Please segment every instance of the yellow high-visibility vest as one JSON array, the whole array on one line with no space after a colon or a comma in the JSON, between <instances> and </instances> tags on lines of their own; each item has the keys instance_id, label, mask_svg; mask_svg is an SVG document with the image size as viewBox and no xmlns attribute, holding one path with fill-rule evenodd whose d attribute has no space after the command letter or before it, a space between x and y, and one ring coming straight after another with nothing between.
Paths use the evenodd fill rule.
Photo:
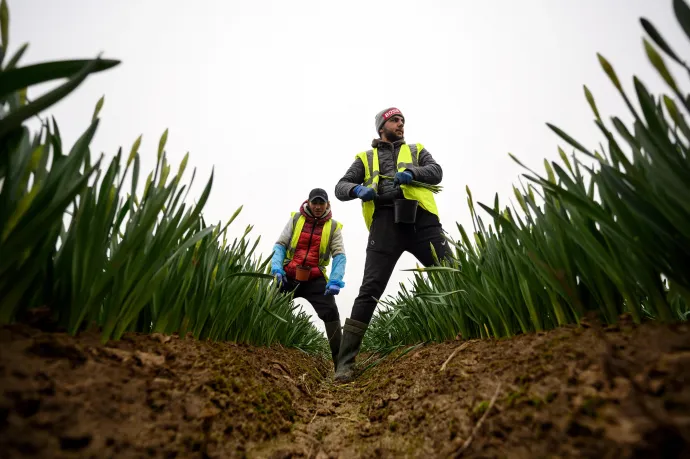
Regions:
<instances>
[{"instance_id":1,"label":"yellow high-visibility vest","mask_svg":"<svg viewBox=\"0 0 690 459\"><path fill-rule=\"evenodd\" d=\"M372 149L355 155L363 162L365 173L363 186L370 187L378 192L379 174L379 164L377 148ZM419 206L437 216L439 215L434 195L431 191L424 188L408 185L401 184L400 187L403 192L404 199L416 200L419 202ZM422 144L417 143L411 147L407 144L403 144L399 150L397 167L397 171L401 172L412 166L417 166L419 154L423 148ZM361 203L365 223L368 230L370 229L375 208L374 200Z\"/></svg>"},{"instance_id":2,"label":"yellow high-visibility vest","mask_svg":"<svg viewBox=\"0 0 690 459\"><path fill-rule=\"evenodd\" d=\"M326 268L330 263L330 241L337 229L342 229L343 224L331 218L324 225L322 231L319 249L319 262L318 266L327 282ZM291 213L293 219L294 227L291 240L286 252L286 257L284 261L284 265L288 264L294 256L295 252L306 218L301 213L295 212Z\"/></svg>"}]
</instances>

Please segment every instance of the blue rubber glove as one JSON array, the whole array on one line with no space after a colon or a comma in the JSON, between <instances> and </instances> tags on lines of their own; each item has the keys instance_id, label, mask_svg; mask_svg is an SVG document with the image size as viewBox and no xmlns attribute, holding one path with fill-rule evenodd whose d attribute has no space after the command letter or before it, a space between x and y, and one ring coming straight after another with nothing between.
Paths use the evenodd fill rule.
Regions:
<instances>
[{"instance_id":1,"label":"blue rubber glove","mask_svg":"<svg viewBox=\"0 0 690 459\"><path fill-rule=\"evenodd\" d=\"M327 285L327 287L324 293L324 295L337 295L340 291L340 287L337 285L333 284L329 281Z\"/></svg>"},{"instance_id":2,"label":"blue rubber glove","mask_svg":"<svg viewBox=\"0 0 690 459\"><path fill-rule=\"evenodd\" d=\"M345 285L343 281L347 260L346 256L343 252L333 257L332 262L332 266L331 271L329 277L329 282L339 286L342 289Z\"/></svg>"},{"instance_id":3,"label":"blue rubber glove","mask_svg":"<svg viewBox=\"0 0 690 459\"><path fill-rule=\"evenodd\" d=\"M361 185L357 185L354 189L354 191L357 197L366 202L372 200L376 197L376 192L373 188L365 187Z\"/></svg>"},{"instance_id":4,"label":"blue rubber glove","mask_svg":"<svg viewBox=\"0 0 690 459\"><path fill-rule=\"evenodd\" d=\"M282 286L287 280L286 274L283 268L283 262L285 258L286 254L286 248L279 244L274 244L274 250L273 255L271 261L271 273L276 279L278 283Z\"/></svg>"},{"instance_id":5,"label":"blue rubber glove","mask_svg":"<svg viewBox=\"0 0 690 459\"><path fill-rule=\"evenodd\" d=\"M271 272L275 279L279 287L282 287L287 281L286 273L281 269L282 270L272 270L272 272Z\"/></svg>"},{"instance_id":6,"label":"blue rubber glove","mask_svg":"<svg viewBox=\"0 0 690 459\"><path fill-rule=\"evenodd\" d=\"M343 280L346 264L346 257L344 252L333 257L333 261L331 271L324 295L337 295L341 289L346 285Z\"/></svg>"},{"instance_id":7,"label":"blue rubber glove","mask_svg":"<svg viewBox=\"0 0 690 459\"><path fill-rule=\"evenodd\" d=\"M397 172L394 177L394 184L398 185L402 184L406 185L410 184L413 179L413 175L411 172L407 171L402 171L404 172Z\"/></svg>"},{"instance_id":8,"label":"blue rubber glove","mask_svg":"<svg viewBox=\"0 0 690 459\"><path fill-rule=\"evenodd\" d=\"M283 271L283 265L286 254L286 249L283 245L279 244L275 244L273 248L273 253L271 261L271 267L272 271L277 270Z\"/></svg>"}]
</instances>

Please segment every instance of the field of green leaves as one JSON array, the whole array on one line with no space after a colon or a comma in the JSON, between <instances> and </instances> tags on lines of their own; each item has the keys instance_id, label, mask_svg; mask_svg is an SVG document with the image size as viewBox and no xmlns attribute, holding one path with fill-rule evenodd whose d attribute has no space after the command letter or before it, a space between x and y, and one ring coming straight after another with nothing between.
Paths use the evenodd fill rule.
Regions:
<instances>
[{"instance_id":1,"label":"field of green leaves","mask_svg":"<svg viewBox=\"0 0 690 459\"><path fill-rule=\"evenodd\" d=\"M105 100L99 100L89 125L71 148L63 144L56 119L42 120L39 132L30 132L26 122L70 94L90 75L116 67L120 61L101 58L50 62L20 66L27 43L9 55L9 13L6 0L0 3L1 46L0 60L0 323L9 323L39 314L71 334L94 325L100 328L103 341L119 338L126 331L191 334L198 339L227 340L262 345L277 343L315 353L327 352L325 337L311 324L308 314L298 309L290 295L279 294L266 270L269 259L254 256L259 237L253 243L248 239L252 226L247 227L242 237L227 241L227 229L240 211L240 207L226 224L206 224L202 211L212 189L213 175L208 179L202 194L194 206L184 203L195 176L186 182L187 156L175 170L165 157L167 130L160 139L156 167L142 180L140 165L140 136L127 153L119 149L110 162L92 155L89 147L99 125L99 114ZM59 86L37 97L27 97L27 89L37 84L65 79Z\"/></svg>"},{"instance_id":2,"label":"field of green leaves","mask_svg":"<svg viewBox=\"0 0 690 459\"><path fill-rule=\"evenodd\" d=\"M596 150L581 144L557 126L547 125L562 141L559 160L545 160L543 175L513 158L526 171L510 205L476 203L467 188L472 229L458 226L451 257L435 267L411 269L413 280L381 302L363 341L363 368L381 365L349 385L332 385L326 378L332 368L327 340L289 295L280 293L269 273L270 258L257 253L260 238L250 239L251 226L236 232L231 229L241 207L225 222L207 223L203 213L214 183L212 172L198 198L188 197L197 173L188 174L188 155L177 166L168 163L168 130L161 135L156 152L140 152L142 137L107 158L90 151L106 98L97 101L91 120L73 146L64 145L57 120L43 113L77 89L88 78L118 67L119 61L101 58L20 64L28 45L10 46L8 0L0 0L0 375L0 451L12 457L136 456L189 457L439 457L542 457L687 457L690 434L688 381L689 324L636 327L629 322L681 322L690 318L690 94L681 93L675 72L690 73L690 68L648 20L642 19L644 52L670 90L655 96L634 76L634 96L627 93L609 61L599 54L599 63L630 111L630 126L618 117L603 118L588 87L583 92L603 137ZM683 32L690 41L690 9L684 0L669 0ZM551 333L533 333L585 322L623 323L615 327L563 327ZM157 158L152 171L140 171L145 153ZM46 82L56 85L37 96L33 89ZM410 360L385 359L396 350ZM416 183L438 194L443 188Z\"/></svg>"},{"instance_id":3,"label":"field of green leaves","mask_svg":"<svg viewBox=\"0 0 690 459\"><path fill-rule=\"evenodd\" d=\"M5 0L0 5L2 44L0 56L0 323L11 323L40 313L71 334L95 324L105 341L129 331L192 334L195 338L234 341L262 345L278 343L325 355L328 343L288 295L279 294L266 270L269 259L254 254L259 240L249 241L250 225L241 237L228 242L228 228L242 208L225 223L207 224L202 211L213 187L211 174L200 198L193 206L184 203L196 173L186 182L187 156L175 170L166 158L167 130L159 140L156 169L141 177L139 136L127 153L120 148L109 163L92 155L89 147L99 125L104 99L97 102L90 124L72 147L63 146L57 121L41 119L41 130L32 133L26 123L77 89L86 78L117 66L119 61L99 58L18 65L28 45L24 44L9 55L9 11ZM650 23L643 19L645 53L672 93L654 96L637 77L633 78L635 97L626 94L611 64L599 54L599 62L635 118L628 127L618 117L602 118L587 86L584 91L604 140L597 150L588 149L556 126L548 126L575 151L569 156L559 147L560 161L544 161L544 176L526 167L526 183L514 188L516 205L478 204L487 216L480 216L468 188L467 199L473 222L471 234L459 224L453 260L435 268L416 269L412 286L401 285L396 297L384 299L365 338L364 349L385 354L401 346L455 338L504 337L576 323L592 310L606 323L616 322L621 314L630 314L635 322L652 319L666 322L687 319L690 313L690 129L683 112L690 112L690 96L682 93L663 54L689 74L690 69ZM682 0L672 1L679 24L690 39L690 10ZM57 80L65 82L38 97L28 97L28 87Z\"/></svg>"},{"instance_id":4,"label":"field of green leaves","mask_svg":"<svg viewBox=\"0 0 690 459\"><path fill-rule=\"evenodd\" d=\"M411 287L402 284L396 296L383 299L365 339L364 348L385 354L403 345L446 340L461 334L463 338L506 337L579 322L584 315L593 310L605 324L616 322L621 314L630 314L636 323L651 319L667 322L688 319L690 312L690 129L683 112L690 112L690 95L682 93L662 53L686 72L690 69L648 20L640 20L650 39L642 40L647 57L671 90L671 94L651 95L641 80L634 76L635 100L625 92L611 64L599 54L601 66L635 118L632 126L627 126L617 117L603 119L587 86L583 90L604 139L598 150L588 149L556 126L547 125L575 151L569 156L559 146L560 162L544 160L544 176L520 163L529 173L523 174L528 183L514 188L516 205L501 207L497 195L492 206L478 204L488 216L488 222L477 211L469 188L467 200L473 221L472 234L458 224L460 239L450 241L455 248L454 259L440 267L416 269ZM690 10L683 0L673 0L673 8L682 29L690 39Z\"/></svg>"}]
</instances>

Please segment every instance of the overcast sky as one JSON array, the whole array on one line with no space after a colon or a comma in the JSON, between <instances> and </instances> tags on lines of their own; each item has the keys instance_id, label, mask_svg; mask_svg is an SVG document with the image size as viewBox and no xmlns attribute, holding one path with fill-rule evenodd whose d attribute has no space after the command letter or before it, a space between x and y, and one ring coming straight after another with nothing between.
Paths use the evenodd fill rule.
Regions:
<instances>
[{"instance_id":1,"label":"overcast sky","mask_svg":"<svg viewBox=\"0 0 690 459\"><path fill-rule=\"evenodd\" d=\"M241 234L247 224L254 224L254 237L261 235L260 249L267 257L291 211L296 210L311 188L323 187L331 194L334 217L343 222L348 262L344 288L337 299L342 321L349 315L363 275L366 235L359 200L342 203L334 198L334 187L358 152L368 149L375 134L374 115L383 108L396 105L406 117L406 141L423 143L444 169L443 193L436 196L443 224L453 237L458 237L456 222L472 228L464 187L469 186L476 200L490 204L496 192L506 205L523 170L507 156L511 151L529 166L543 171L543 159L557 160L557 145L566 146L544 123L550 121L594 149L602 139L583 95L583 83L592 90L603 117L617 115L629 121L627 109L598 64L597 51L607 57L632 96L632 74L638 75L655 94L666 87L646 59L642 46L641 15L652 21L680 55L688 56L688 42L674 19L671 0L503 0L491 2L438 0L385 2L370 0L229 1L129 0L9 0L11 51L30 41L24 64L48 60L95 57L101 50L105 57L123 60L117 68L90 77L77 91L45 113L56 116L66 145L71 146L88 124L96 101L105 94L102 122L92 144L94 152L112 156L121 145L127 152L135 138L142 134L142 181L154 165L159 136L169 127L167 153L175 169L186 152L190 151L189 169L197 167L196 193L215 169L215 183L204 214L208 222L226 221L240 204L245 208L232 227L232 236ZM414 267L415 259L407 253L400 260L384 296L393 294L412 274L400 270ZM673 65L673 74L687 87L684 75ZM43 86L29 92L34 98L47 88Z\"/></svg>"}]
</instances>

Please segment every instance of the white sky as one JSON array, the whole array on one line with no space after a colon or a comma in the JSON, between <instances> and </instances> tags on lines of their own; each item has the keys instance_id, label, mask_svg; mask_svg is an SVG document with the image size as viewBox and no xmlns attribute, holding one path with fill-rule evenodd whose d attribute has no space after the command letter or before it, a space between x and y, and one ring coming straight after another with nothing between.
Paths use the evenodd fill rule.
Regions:
<instances>
[{"instance_id":1,"label":"white sky","mask_svg":"<svg viewBox=\"0 0 690 459\"><path fill-rule=\"evenodd\" d=\"M490 205L497 191L504 205L513 197L512 186L524 171L506 155L511 152L527 165L541 171L543 159L557 160L557 145L566 146L544 123L550 121L593 149L602 139L583 95L583 83L592 90L602 115L630 119L621 99L597 63L597 51L609 59L632 97L632 74L638 75L654 93L667 90L644 54L639 16L650 18L679 55L688 55L688 42L674 19L671 0L537 0L481 2L440 0L387 2L354 0L337 3L323 0L275 1L191 1L9 0L11 51L30 41L24 64L48 60L95 57L102 50L105 57L123 60L117 68L90 77L76 92L43 114L55 116L68 147L87 128L95 103L105 93L102 121L92 145L94 153L105 152L109 159L120 145L127 152L138 135L143 133L141 181L153 169L159 136L169 127L167 153L175 169L186 152L190 152L188 171L197 167L194 191L198 193L215 167L215 183L204 214L208 222L226 221L240 204L245 208L231 228L233 236L241 234L247 224L254 224L253 237L262 236L260 248L267 256L292 210L296 210L312 187L324 187L330 194L335 218L343 222L348 261L344 287L337 299L342 321L349 316L363 273L366 237L359 201L336 201L333 188L358 152L367 149L375 134L374 116L380 109L395 105L406 115L406 141L423 143L444 169L444 192L436 197L444 227L457 238L456 222L472 228L464 188L468 184L476 200ZM394 293L411 274L400 270L414 267L415 258L404 253L383 297ZM682 84L684 75L674 65L671 70ZM34 97L48 88L44 85L29 92ZM311 306L299 300L312 315Z\"/></svg>"}]
</instances>

